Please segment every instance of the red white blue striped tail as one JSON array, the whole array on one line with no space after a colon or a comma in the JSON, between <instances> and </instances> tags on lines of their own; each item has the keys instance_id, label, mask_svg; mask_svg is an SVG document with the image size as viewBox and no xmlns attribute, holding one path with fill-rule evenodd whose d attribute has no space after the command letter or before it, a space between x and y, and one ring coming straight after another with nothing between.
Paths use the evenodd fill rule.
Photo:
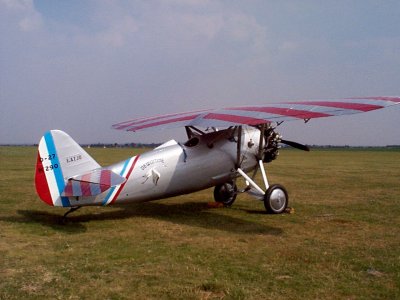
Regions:
<instances>
[{"instance_id":1,"label":"red white blue striped tail","mask_svg":"<svg viewBox=\"0 0 400 300\"><path fill-rule=\"evenodd\" d=\"M42 200L49 205L67 207L72 206L69 197L74 195L74 186L70 183L69 179L73 178L80 174L87 174L101 168L99 164L67 134L58 130L52 130L45 133L39 142L35 178L35 185L37 193ZM96 171L93 176L95 180L97 175L101 178L95 182L100 184L104 182L108 185L115 180L115 176L107 172ZM81 184L81 194L87 193L86 184ZM81 175L78 179L82 181L85 175ZM105 179L109 175L110 180L102 179L102 175ZM100 190L106 188L100 186ZM72 189L72 192L68 192Z\"/></svg>"}]
</instances>

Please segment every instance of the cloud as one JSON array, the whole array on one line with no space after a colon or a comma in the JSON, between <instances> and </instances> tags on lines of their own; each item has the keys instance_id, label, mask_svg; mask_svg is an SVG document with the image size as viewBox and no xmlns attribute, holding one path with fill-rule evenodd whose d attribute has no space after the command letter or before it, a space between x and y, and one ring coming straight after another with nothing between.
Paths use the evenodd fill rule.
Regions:
<instances>
[{"instance_id":1,"label":"cloud","mask_svg":"<svg viewBox=\"0 0 400 300\"><path fill-rule=\"evenodd\" d=\"M24 11L29 10L33 8L33 1L31 0L1 0L1 3L7 8L11 10L18 11Z\"/></svg>"},{"instance_id":2,"label":"cloud","mask_svg":"<svg viewBox=\"0 0 400 300\"><path fill-rule=\"evenodd\" d=\"M32 1L0 0L1 83L1 128L8 128L0 133L0 141L34 141L48 128L61 128L82 141L114 140L119 134L109 129L109 124L135 117L201 108L261 103L274 101L375 94L398 94L398 80L400 76L399 27L393 27L397 20L396 8L367 4L353 4L346 6L346 12L341 14L342 6L333 2L328 5L290 1L285 4L267 1L253 1L249 3L199 0L147 1L67 1L68 5L34 6ZM156 135L131 137L151 141L162 140L163 136ZM382 18L389 9L388 17Z\"/></svg>"},{"instance_id":3,"label":"cloud","mask_svg":"<svg viewBox=\"0 0 400 300\"><path fill-rule=\"evenodd\" d=\"M33 1L31 0L1 0L1 4L5 7L5 9L16 17L16 22L20 30L26 32L38 30L42 27L43 22L41 16L34 8Z\"/></svg>"},{"instance_id":4,"label":"cloud","mask_svg":"<svg viewBox=\"0 0 400 300\"><path fill-rule=\"evenodd\" d=\"M120 19L118 19L115 23L111 24L103 31L96 34L95 39L106 46L116 47L117 48L122 47L126 44L128 39L135 33L140 29L136 21L130 16L125 16Z\"/></svg>"}]
</instances>

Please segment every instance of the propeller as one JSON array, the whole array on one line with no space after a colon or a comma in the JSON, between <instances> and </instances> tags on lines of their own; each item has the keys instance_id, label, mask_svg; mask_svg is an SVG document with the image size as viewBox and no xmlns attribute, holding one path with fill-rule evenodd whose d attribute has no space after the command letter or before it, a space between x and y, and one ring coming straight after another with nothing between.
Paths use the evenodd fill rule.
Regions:
<instances>
[{"instance_id":1,"label":"propeller","mask_svg":"<svg viewBox=\"0 0 400 300\"><path fill-rule=\"evenodd\" d=\"M266 145L264 148L264 153L263 160L266 164L276 159L279 153L279 144L282 143L295 148L305 151L310 151L310 148L308 146L292 141L282 139L282 136L274 130L276 128L272 127L270 127L265 130L264 129L264 134Z\"/></svg>"},{"instance_id":2,"label":"propeller","mask_svg":"<svg viewBox=\"0 0 400 300\"><path fill-rule=\"evenodd\" d=\"M292 141L281 139L280 142L282 143L298 149L305 151L310 151L310 148L308 146Z\"/></svg>"}]
</instances>

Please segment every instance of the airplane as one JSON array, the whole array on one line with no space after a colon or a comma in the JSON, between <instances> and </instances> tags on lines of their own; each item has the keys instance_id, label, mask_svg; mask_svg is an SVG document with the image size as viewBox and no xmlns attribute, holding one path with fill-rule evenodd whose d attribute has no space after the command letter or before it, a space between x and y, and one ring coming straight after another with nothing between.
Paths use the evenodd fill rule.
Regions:
<instances>
[{"instance_id":1,"label":"airplane","mask_svg":"<svg viewBox=\"0 0 400 300\"><path fill-rule=\"evenodd\" d=\"M400 97L362 97L331 100L304 101L274 103L257 106L245 106L193 111L133 119L113 125L114 129L136 132L141 131L185 127L187 140L182 143L172 140L168 141L152 150L106 167L100 166L82 147L63 131L53 130L46 132L39 142L35 176L35 185L38 196L48 205L71 208L63 215L63 220L72 212L84 206L103 206L126 203L151 201L190 193L214 187L214 200L227 208L233 204L238 194L245 192L262 201L267 212L273 214L283 213L287 208L289 199L287 190L280 184L270 184L263 164L276 160L281 143L306 151L311 150L305 145L284 139L275 129L286 121L301 120L307 122L311 119L360 113L400 104ZM254 181L257 171L261 171L262 187ZM239 189L236 183L242 176L245 181L245 188Z\"/></svg>"}]
</instances>

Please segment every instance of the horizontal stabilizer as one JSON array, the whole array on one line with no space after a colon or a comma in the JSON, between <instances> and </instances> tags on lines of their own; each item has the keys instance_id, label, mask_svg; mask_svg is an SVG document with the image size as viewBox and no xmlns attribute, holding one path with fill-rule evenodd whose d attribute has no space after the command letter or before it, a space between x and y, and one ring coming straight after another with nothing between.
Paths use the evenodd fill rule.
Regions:
<instances>
[{"instance_id":1,"label":"horizontal stabilizer","mask_svg":"<svg viewBox=\"0 0 400 300\"><path fill-rule=\"evenodd\" d=\"M63 191L62 196L68 197L87 196L94 196L102 193L110 188L114 186L119 185L126 181L125 178L107 169L97 169L88 173L71 177L67 182Z\"/></svg>"}]
</instances>

